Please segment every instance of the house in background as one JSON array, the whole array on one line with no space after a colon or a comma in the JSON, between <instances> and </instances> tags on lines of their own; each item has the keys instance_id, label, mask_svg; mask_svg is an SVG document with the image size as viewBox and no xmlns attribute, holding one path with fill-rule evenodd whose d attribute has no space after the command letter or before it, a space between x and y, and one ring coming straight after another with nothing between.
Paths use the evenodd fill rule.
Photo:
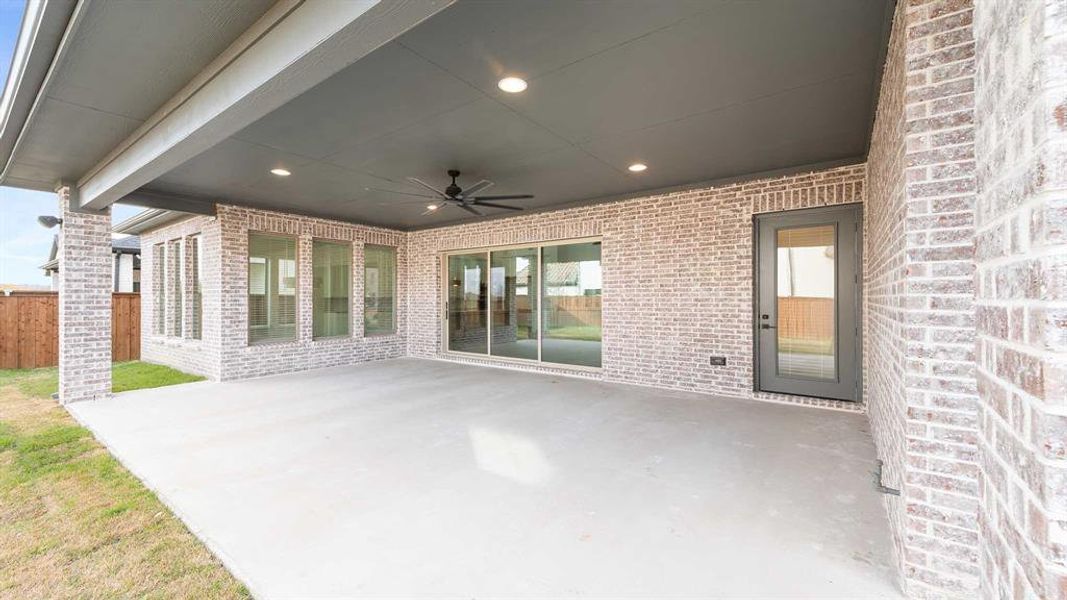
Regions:
<instances>
[{"instance_id":1,"label":"house in background","mask_svg":"<svg viewBox=\"0 0 1067 600\"><path fill-rule=\"evenodd\" d=\"M114 237L111 242L113 269L113 291L124 293L140 293L141 271L140 240L137 236L126 235L119 237ZM59 241L59 235L54 238L47 262L40 267L51 280L51 291L59 291L59 260L57 256Z\"/></svg>"},{"instance_id":2,"label":"house in background","mask_svg":"<svg viewBox=\"0 0 1067 600\"><path fill-rule=\"evenodd\" d=\"M60 218L60 397L65 403L110 399L111 204L151 207L118 229L141 237L144 268L142 357L242 387L245 379L330 367L350 368L379 359L417 358L446 374L460 362L484 374L549 373L560 388L588 380L791 405L793 432L806 417L821 425L838 416L812 407L862 413L879 457L893 568L912 598L1063 597L1067 588L1066 338L1067 12L1063 0L814 0L807 2L512 2L452 1L127 3L105 1L31 3L5 94L0 146L3 185L54 191ZM819 501L753 509L735 536L697 535L687 552L651 556L640 564L663 568L687 562L732 574L730 560L750 546L765 552L747 564L762 575L812 573L793 558L821 556L822 567L867 562L867 539L836 559L812 538L794 556L766 557L796 532L797 515L833 520L872 496L817 489ZM655 426L605 396L616 412L603 421L542 404L491 425L526 431L533 424L569 422L568 438L588 442L582 452L551 456L576 485L553 497L531 493L518 504L551 504L583 485L602 490L616 469L576 469L590 454L608 462L633 450L607 420L644 433ZM701 430L689 449L707 463L665 476L675 486L720 466L701 444L726 439L758 456L766 447L749 441L765 431L728 416ZM426 400L380 429L393 431L436 415L435 426L462 412L467 385L458 377L424 384L453 396ZM756 490L804 472L782 452L774 470L738 470L713 487L758 502ZM284 407L346 406L351 386L337 385L321 396L299 393ZM828 434L817 461L844 465L845 454ZM399 490L397 475L381 482L402 502L435 495ZM858 531L844 518L822 530L848 542ZM507 379L487 395L504 404L513 388ZM426 561L449 573L447 548ZM672 442L663 434L649 452L659 459ZM746 543L758 531L773 539L764 545ZM580 552L569 538L559 561ZM420 381L419 367L395 379ZM560 523L544 520L533 538ZM709 522L721 513L701 506Z\"/></svg>"}]
</instances>

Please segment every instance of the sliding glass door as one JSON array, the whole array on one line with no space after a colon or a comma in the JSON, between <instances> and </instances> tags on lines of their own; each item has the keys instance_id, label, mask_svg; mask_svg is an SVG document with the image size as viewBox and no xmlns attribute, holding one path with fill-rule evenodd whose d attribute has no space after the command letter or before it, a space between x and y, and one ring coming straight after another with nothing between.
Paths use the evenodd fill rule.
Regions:
<instances>
[{"instance_id":1,"label":"sliding glass door","mask_svg":"<svg viewBox=\"0 0 1067 600\"><path fill-rule=\"evenodd\" d=\"M488 327L487 310L487 256L483 253L449 256L447 269L448 303L448 349L452 351L483 354L487 353Z\"/></svg>"},{"instance_id":2,"label":"sliding glass door","mask_svg":"<svg viewBox=\"0 0 1067 600\"><path fill-rule=\"evenodd\" d=\"M490 290L491 318L491 355L534 360L538 359L537 323L538 319L538 248L520 248L491 252Z\"/></svg>"},{"instance_id":3,"label":"sliding glass door","mask_svg":"<svg viewBox=\"0 0 1067 600\"><path fill-rule=\"evenodd\" d=\"M601 367L601 295L600 242L547 246L542 250L544 316L541 343L543 361L557 363L595 367Z\"/></svg>"},{"instance_id":4,"label":"sliding glass door","mask_svg":"<svg viewBox=\"0 0 1067 600\"><path fill-rule=\"evenodd\" d=\"M469 251L448 255L444 269L447 301L446 347L449 352L485 354L506 359L547 362L595 368L601 366L601 277L599 240L536 246Z\"/></svg>"}]
</instances>

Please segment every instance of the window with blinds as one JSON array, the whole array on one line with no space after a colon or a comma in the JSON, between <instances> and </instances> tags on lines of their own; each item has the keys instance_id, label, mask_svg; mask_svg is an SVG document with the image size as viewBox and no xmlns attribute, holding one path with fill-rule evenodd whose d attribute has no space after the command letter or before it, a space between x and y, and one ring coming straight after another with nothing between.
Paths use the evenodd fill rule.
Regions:
<instances>
[{"instance_id":1,"label":"window with blinds","mask_svg":"<svg viewBox=\"0 0 1067 600\"><path fill-rule=\"evenodd\" d=\"M318 338L349 335L350 330L350 295L351 245L321 241L314 241L312 251L313 285L313 337Z\"/></svg>"},{"instance_id":2,"label":"window with blinds","mask_svg":"<svg viewBox=\"0 0 1067 600\"><path fill-rule=\"evenodd\" d=\"M249 326L249 343L292 340L296 338L297 270L295 239L280 236L252 233L249 238L248 304Z\"/></svg>"},{"instance_id":3,"label":"window with blinds","mask_svg":"<svg viewBox=\"0 0 1067 600\"><path fill-rule=\"evenodd\" d=\"M189 334L192 339L202 339L202 281L203 277L202 262L202 238L198 235L192 237L187 245L190 253L190 270L192 277L191 287L190 312L191 321Z\"/></svg>"},{"instance_id":4,"label":"window with blinds","mask_svg":"<svg viewBox=\"0 0 1067 600\"><path fill-rule=\"evenodd\" d=\"M182 268L184 264L184 247L180 239L167 241L165 276L166 300L166 335L173 337L182 337L183 328L183 285Z\"/></svg>"},{"instance_id":5,"label":"window with blinds","mask_svg":"<svg viewBox=\"0 0 1067 600\"><path fill-rule=\"evenodd\" d=\"M368 245L364 247L364 335L390 334L395 332L396 249L391 247Z\"/></svg>"},{"instance_id":6,"label":"window with blinds","mask_svg":"<svg viewBox=\"0 0 1067 600\"><path fill-rule=\"evenodd\" d=\"M165 335L166 303L165 266L167 261L166 252L164 244L160 243L153 246L152 261L152 292L154 297L153 334L160 335Z\"/></svg>"}]
</instances>

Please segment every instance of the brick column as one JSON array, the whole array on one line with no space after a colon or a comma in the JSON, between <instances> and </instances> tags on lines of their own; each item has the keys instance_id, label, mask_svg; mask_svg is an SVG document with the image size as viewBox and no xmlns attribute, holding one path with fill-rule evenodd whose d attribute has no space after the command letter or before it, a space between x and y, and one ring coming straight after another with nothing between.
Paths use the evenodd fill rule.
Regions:
<instances>
[{"instance_id":1,"label":"brick column","mask_svg":"<svg viewBox=\"0 0 1067 600\"><path fill-rule=\"evenodd\" d=\"M79 212L71 209L71 188L62 186L57 191L62 222L59 239L59 399L63 403L97 399L108 396L111 391L111 309L113 270L111 247L111 209L90 213Z\"/></svg>"},{"instance_id":2,"label":"brick column","mask_svg":"<svg viewBox=\"0 0 1067 600\"><path fill-rule=\"evenodd\" d=\"M296 243L297 263L297 300L296 313L297 339L304 344L310 343L313 338L313 286L314 282L313 265L313 237L308 233L303 233L298 236Z\"/></svg>"},{"instance_id":3,"label":"brick column","mask_svg":"<svg viewBox=\"0 0 1067 600\"><path fill-rule=\"evenodd\" d=\"M974 43L971 0L911 0L905 4L904 117L905 216L904 359L904 427L906 456L901 498L906 516L903 559L907 593L913 596L973 597L978 586L977 513L979 492L977 456L978 403L974 369L975 351L974 282L973 277L975 181L974 152Z\"/></svg>"},{"instance_id":4,"label":"brick column","mask_svg":"<svg viewBox=\"0 0 1067 600\"><path fill-rule=\"evenodd\" d=\"M1067 3L1062 0L986 0L976 4L975 26L978 43L976 102L978 178L977 230L978 376L981 405L981 435L979 441L983 485L980 512L983 598L1067 598Z\"/></svg>"}]
</instances>

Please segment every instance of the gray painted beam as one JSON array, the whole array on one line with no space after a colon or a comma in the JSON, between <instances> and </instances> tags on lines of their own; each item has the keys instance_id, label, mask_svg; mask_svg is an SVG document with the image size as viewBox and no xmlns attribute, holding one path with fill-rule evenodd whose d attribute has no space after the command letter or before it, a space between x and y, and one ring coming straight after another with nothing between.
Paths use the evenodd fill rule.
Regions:
<instances>
[{"instance_id":1,"label":"gray painted beam","mask_svg":"<svg viewBox=\"0 0 1067 600\"><path fill-rule=\"evenodd\" d=\"M373 0L329 1L282 0L132 135L78 181L82 206L97 209L106 207L232 135L451 4L452 0Z\"/></svg>"},{"instance_id":2,"label":"gray painted beam","mask_svg":"<svg viewBox=\"0 0 1067 600\"><path fill-rule=\"evenodd\" d=\"M120 199L117 203L147 208L160 209L185 213L212 216L216 215L216 203L212 201L145 190L139 190Z\"/></svg>"}]
</instances>

